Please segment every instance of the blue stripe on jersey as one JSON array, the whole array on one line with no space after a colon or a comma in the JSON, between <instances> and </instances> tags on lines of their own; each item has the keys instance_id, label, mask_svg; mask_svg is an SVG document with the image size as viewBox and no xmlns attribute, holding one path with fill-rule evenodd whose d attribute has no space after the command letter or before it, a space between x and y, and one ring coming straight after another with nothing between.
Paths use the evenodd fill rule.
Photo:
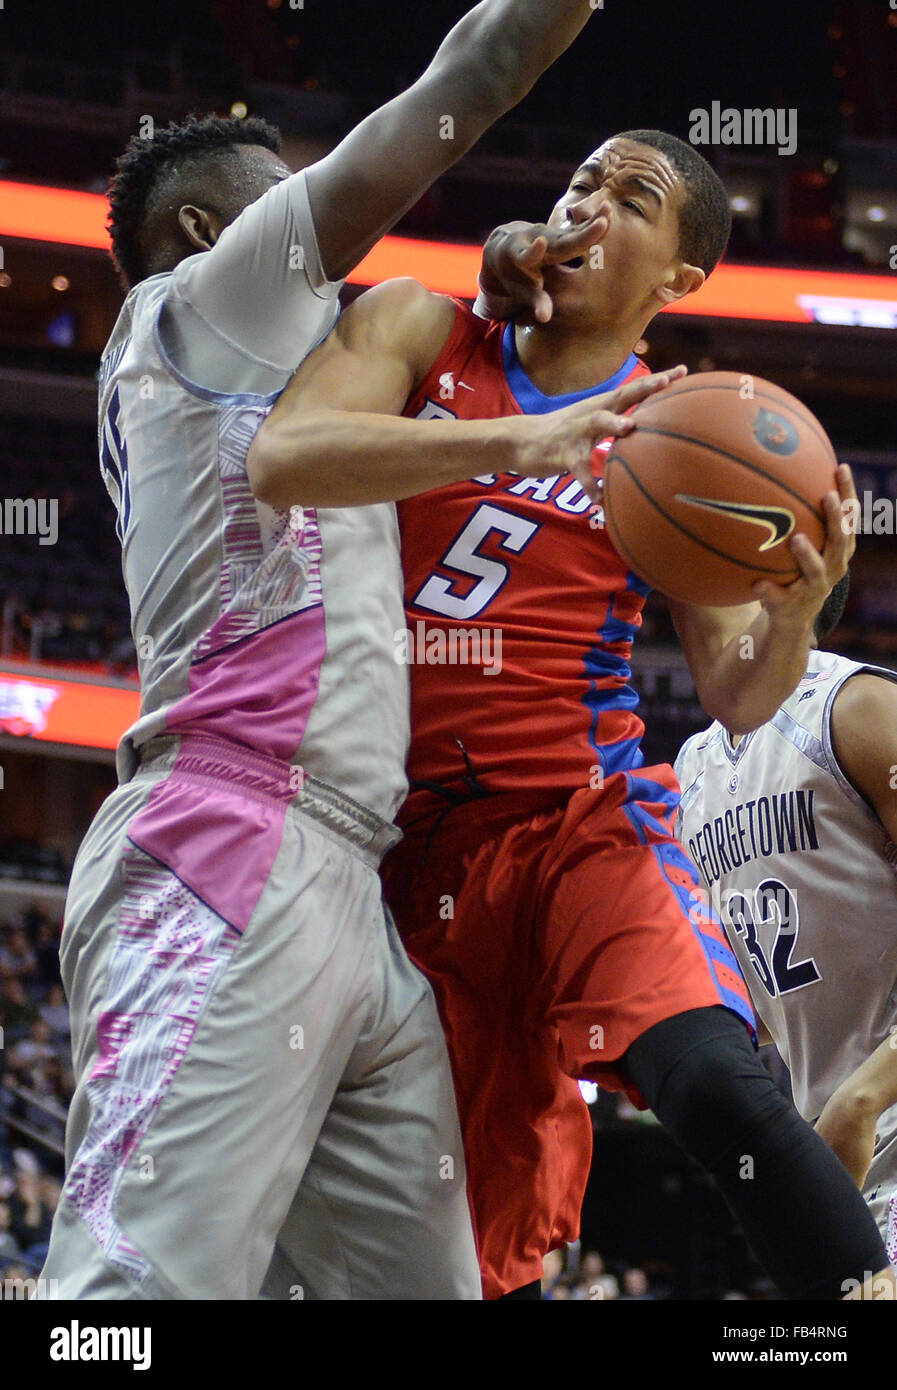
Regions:
<instances>
[{"instance_id":1,"label":"blue stripe on jersey","mask_svg":"<svg viewBox=\"0 0 897 1390\"><path fill-rule=\"evenodd\" d=\"M613 616L609 612L599 634L606 643L611 644L622 642L633 642L639 630L638 626ZM631 672L627 664L625 673L627 680L630 676Z\"/></svg>"},{"instance_id":2,"label":"blue stripe on jersey","mask_svg":"<svg viewBox=\"0 0 897 1390\"><path fill-rule=\"evenodd\" d=\"M605 646L595 646L588 651L584 659L590 674L597 677L617 676L627 681L631 676L631 669L626 659L617 653L610 651ZM607 628L613 625L616 620L612 620L602 628L599 637L605 638ZM608 641L618 640L611 637Z\"/></svg>"},{"instance_id":3,"label":"blue stripe on jersey","mask_svg":"<svg viewBox=\"0 0 897 1390\"><path fill-rule=\"evenodd\" d=\"M121 410L119 387L117 385L112 392L102 424L101 435L100 466L105 478L111 479L118 493L116 531L119 539L123 544L130 517L130 490L128 470L128 454L127 447L118 427Z\"/></svg>"},{"instance_id":4,"label":"blue stripe on jersey","mask_svg":"<svg viewBox=\"0 0 897 1390\"><path fill-rule=\"evenodd\" d=\"M504 330L502 338L502 355L505 374L510 388L519 406L527 414L549 413L601 393L612 390L623 383L638 364L635 354L630 354L619 370L611 377L605 381L582 391L551 396L545 394L529 379L519 362L517 354L513 321L509 321Z\"/></svg>"},{"instance_id":5,"label":"blue stripe on jersey","mask_svg":"<svg viewBox=\"0 0 897 1390\"><path fill-rule=\"evenodd\" d=\"M642 765L644 759L640 749L640 738L625 740L615 745L599 745L597 737L600 713L613 709L635 710L640 702L637 692L629 685L599 688L596 681L613 676L627 683L631 676L631 668L623 657L607 650L607 643L633 640L637 628L613 616L614 598L612 594L604 622L597 635L598 644L586 652L583 659L589 686L581 698L592 714L588 736L605 776Z\"/></svg>"},{"instance_id":6,"label":"blue stripe on jersey","mask_svg":"<svg viewBox=\"0 0 897 1390\"><path fill-rule=\"evenodd\" d=\"M592 712L599 712L614 709L636 709L639 702L638 693L631 687L625 686L620 688L611 687L597 688L591 688L582 698ZM595 675L587 656L586 663L587 673L591 676Z\"/></svg>"},{"instance_id":7,"label":"blue stripe on jersey","mask_svg":"<svg viewBox=\"0 0 897 1390\"><path fill-rule=\"evenodd\" d=\"M640 747L641 740L640 736L613 744L607 744L597 750L600 762L607 777L639 767L644 763L644 755Z\"/></svg>"},{"instance_id":8,"label":"blue stripe on jersey","mask_svg":"<svg viewBox=\"0 0 897 1390\"><path fill-rule=\"evenodd\" d=\"M628 588L646 597L652 592L651 586L630 570L626 576L626 580Z\"/></svg>"},{"instance_id":9,"label":"blue stripe on jersey","mask_svg":"<svg viewBox=\"0 0 897 1390\"><path fill-rule=\"evenodd\" d=\"M618 673L628 676L629 668L625 662L609 653L596 648L585 655L584 662L590 686L581 698L591 713L588 738L605 776L643 765L644 758L640 748L640 736L614 744L599 744L597 736L600 714L613 709L637 709L639 696L630 686L598 688L596 678Z\"/></svg>"},{"instance_id":10,"label":"blue stripe on jersey","mask_svg":"<svg viewBox=\"0 0 897 1390\"><path fill-rule=\"evenodd\" d=\"M723 932L720 925L720 940L705 934L689 915L694 906L696 900L692 892L672 879L667 871L668 865L688 874L697 890L700 886L697 870L680 846L675 841L651 847L665 878L675 893L684 914L703 949L708 967L719 994L721 1003L735 1012L747 1023L756 1041L756 1023L753 1011L747 1001L747 986L745 986L745 997L723 986L717 976L716 963L723 964L740 977L742 973L733 952L725 943Z\"/></svg>"},{"instance_id":11,"label":"blue stripe on jersey","mask_svg":"<svg viewBox=\"0 0 897 1390\"><path fill-rule=\"evenodd\" d=\"M637 777L628 778L630 789L630 800L662 805L671 812L675 811L679 801L679 794L676 789L647 778Z\"/></svg>"},{"instance_id":12,"label":"blue stripe on jersey","mask_svg":"<svg viewBox=\"0 0 897 1390\"><path fill-rule=\"evenodd\" d=\"M679 802L679 793L663 784L644 778L627 775L628 795L623 808L637 833L642 843L647 843L646 828L654 834L669 839L671 835L669 824L662 821L646 809L645 803L662 806L670 817L674 814Z\"/></svg>"}]
</instances>

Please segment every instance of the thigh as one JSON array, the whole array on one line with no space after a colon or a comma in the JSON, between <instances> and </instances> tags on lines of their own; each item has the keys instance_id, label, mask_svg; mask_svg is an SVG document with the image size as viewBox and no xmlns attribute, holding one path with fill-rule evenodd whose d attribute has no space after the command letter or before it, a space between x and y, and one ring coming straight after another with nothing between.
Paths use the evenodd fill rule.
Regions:
<instances>
[{"instance_id":1,"label":"thigh","mask_svg":"<svg viewBox=\"0 0 897 1390\"><path fill-rule=\"evenodd\" d=\"M422 974L410 963L393 926L384 919L377 956L376 987L371 1018L358 1039L279 1237L263 1288L264 1297L287 1299L407 1300L478 1299L481 1295L479 1271L466 1190L465 1163L447 1053L432 992Z\"/></svg>"},{"instance_id":2,"label":"thigh","mask_svg":"<svg viewBox=\"0 0 897 1390\"><path fill-rule=\"evenodd\" d=\"M615 778L600 792L583 791L574 796L546 863L539 909L541 958L538 997L548 1019L558 1028L563 1066L569 1074L597 1081L608 1089L623 1089L615 1064L634 1040L655 1023L690 1009L723 1004L755 1026L747 989L718 919L707 908L696 869L671 831L679 790L670 768L653 768Z\"/></svg>"},{"instance_id":3,"label":"thigh","mask_svg":"<svg viewBox=\"0 0 897 1390\"><path fill-rule=\"evenodd\" d=\"M78 1079L67 1179L45 1273L59 1279L60 1297L107 1296L80 1290L129 1283L139 1297L226 1299L256 1297L280 1227L368 1009L373 945L378 924L379 882L373 870L296 816L283 826L282 841L244 931L237 930L167 867L121 837L117 867L105 866L119 890L113 903L102 893L93 912L87 891L80 895L86 911L67 925L67 972L79 1002ZM95 1258L90 1268L75 1258L74 1230L90 1232ZM229 860L223 856L217 872L226 877Z\"/></svg>"},{"instance_id":4,"label":"thigh","mask_svg":"<svg viewBox=\"0 0 897 1390\"><path fill-rule=\"evenodd\" d=\"M391 855L389 891L398 908L408 950L433 985L449 1049L463 1133L471 1204L480 1252L485 1295L490 1299L539 1277L544 1254L553 1246L577 1238L581 1202L591 1159L591 1122L577 1085L559 1066L557 1030L534 1008L533 975L540 865L560 815L552 810L480 840L472 824L469 849L457 847L457 837L435 838L422 873L423 846L410 840Z\"/></svg>"}]
</instances>

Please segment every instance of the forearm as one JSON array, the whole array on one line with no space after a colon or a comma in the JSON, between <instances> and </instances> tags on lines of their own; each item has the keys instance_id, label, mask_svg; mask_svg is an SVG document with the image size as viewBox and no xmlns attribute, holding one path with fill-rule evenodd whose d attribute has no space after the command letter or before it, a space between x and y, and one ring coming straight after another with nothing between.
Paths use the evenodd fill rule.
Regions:
<instances>
[{"instance_id":1,"label":"forearm","mask_svg":"<svg viewBox=\"0 0 897 1390\"><path fill-rule=\"evenodd\" d=\"M860 1189L865 1186L874 1156L877 1139L877 1123L882 1113L897 1102L897 1031L888 1037L865 1062L840 1085L827 1102L815 1127L851 1174Z\"/></svg>"},{"instance_id":2,"label":"forearm","mask_svg":"<svg viewBox=\"0 0 897 1390\"><path fill-rule=\"evenodd\" d=\"M478 132L521 100L539 77L569 46L594 12L587 0L483 0L452 29L437 52L425 76L444 85L449 101L445 111L466 129L474 124Z\"/></svg>"},{"instance_id":3,"label":"forearm","mask_svg":"<svg viewBox=\"0 0 897 1390\"><path fill-rule=\"evenodd\" d=\"M876 1118L897 1102L897 1032L895 1030L835 1092L829 1104L835 1103L844 1111Z\"/></svg>"},{"instance_id":4,"label":"forearm","mask_svg":"<svg viewBox=\"0 0 897 1390\"><path fill-rule=\"evenodd\" d=\"M719 720L731 733L744 734L768 721L795 689L805 672L809 655L812 626L810 622L772 622L766 611L761 611L745 631L731 638L699 677L698 692L702 705L711 717Z\"/></svg>"},{"instance_id":5,"label":"forearm","mask_svg":"<svg viewBox=\"0 0 897 1390\"><path fill-rule=\"evenodd\" d=\"M292 506L341 507L395 501L470 478L474 468L478 473L511 471L515 460L515 422L508 417L485 421L422 421L387 415L337 410L314 410L265 423L251 446L248 459L250 483L257 499L285 511Z\"/></svg>"},{"instance_id":6,"label":"forearm","mask_svg":"<svg viewBox=\"0 0 897 1390\"><path fill-rule=\"evenodd\" d=\"M454 165L492 123L525 96L541 72L570 44L592 13L588 0L483 0L454 27L421 77L407 90L367 117L328 156L307 168L306 179L323 269L329 280L340 280L445 170Z\"/></svg>"}]
</instances>

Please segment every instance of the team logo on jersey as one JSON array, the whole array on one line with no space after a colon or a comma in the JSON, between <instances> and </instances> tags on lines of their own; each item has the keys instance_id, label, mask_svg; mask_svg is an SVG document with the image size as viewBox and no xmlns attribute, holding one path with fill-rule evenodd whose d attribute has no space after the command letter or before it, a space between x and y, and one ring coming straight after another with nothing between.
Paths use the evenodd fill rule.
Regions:
<instances>
[{"instance_id":1,"label":"team logo on jersey","mask_svg":"<svg viewBox=\"0 0 897 1390\"><path fill-rule=\"evenodd\" d=\"M786 456L795 452L799 443L798 433L794 425L785 417L761 407L758 411L753 427L754 437L761 446L778 455Z\"/></svg>"},{"instance_id":2,"label":"team logo on jersey","mask_svg":"<svg viewBox=\"0 0 897 1390\"><path fill-rule=\"evenodd\" d=\"M737 774L733 773L729 779L727 785L728 791L733 794L737 791L739 783L739 779Z\"/></svg>"},{"instance_id":3,"label":"team logo on jersey","mask_svg":"<svg viewBox=\"0 0 897 1390\"><path fill-rule=\"evenodd\" d=\"M765 528L768 532L767 539L757 547L760 552L766 551L781 543L794 529L796 522L794 514L786 508L742 503L677 494L674 500L699 507Z\"/></svg>"},{"instance_id":4,"label":"team logo on jersey","mask_svg":"<svg viewBox=\"0 0 897 1390\"><path fill-rule=\"evenodd\" d=\"M837 669L837 665L833 664L832 665L818 672L807 671L800 683L802 685L807 685L830 679Z\"/></svg>"},{"instance_id":5,"label":"team logo on jersey","mask_svg":"<svg viewBox=\"0 0 897 1390\"><path fill-rule=\"evenodd\" d=\"M453 372L445 372L439 376L440 395L440 399L445 400L453 400L455 395L456 385ZM474 388L459 380L456 386L473 392Z\"/></svg>"}]
</instances>

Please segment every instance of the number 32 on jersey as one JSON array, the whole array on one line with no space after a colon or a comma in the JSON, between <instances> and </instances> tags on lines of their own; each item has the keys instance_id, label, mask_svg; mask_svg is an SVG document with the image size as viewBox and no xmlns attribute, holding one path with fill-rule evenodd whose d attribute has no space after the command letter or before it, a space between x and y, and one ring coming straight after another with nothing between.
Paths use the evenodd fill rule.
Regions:
<instances>
[{"instance_id":1,"label":"number 32 on jersey","mask_svg":"<svg viewBox=\"0 0 897 1390\"><path fill-rule=\"evenodd\" d=\"M769 877L749 892L733 892L728 895L723 910L723 922L728 932L742 937L760 981L770 997L780 996L816 982L821 976L812 957L802 960L796 959L799 924L798 904L790 890L778 880Z\"/></svg>"}]
</instances>

